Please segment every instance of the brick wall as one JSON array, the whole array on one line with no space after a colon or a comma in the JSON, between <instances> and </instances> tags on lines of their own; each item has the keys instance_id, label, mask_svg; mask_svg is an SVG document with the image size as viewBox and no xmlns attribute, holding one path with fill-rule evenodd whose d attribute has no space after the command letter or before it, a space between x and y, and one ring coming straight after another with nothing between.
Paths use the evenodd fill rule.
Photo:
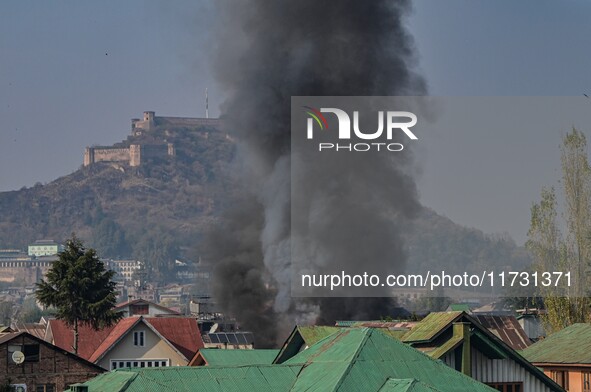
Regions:
<instances>
[{"instance_id":1,"label":"brick wall","mask_svg":"<svg viewBox=\"0 0 591 392\"><path fill-rule=\"evenodd\" d=\"M13 339L0 345L0 384L4 384L9 379L11 384L27 384L27 391L35 391L37 385L53 384L56 391L62 391L72 384L77 383L84 382L98 375L102 372L96 367L84 362L73 355L68 355L64 354L63 350L51 345L48 346L25 334L21 334ZM35 362L25 362L19 365L13 363L8 352L8 347L12 345L26 345L24 344L39 345L39 360Z\"/></svg>"}]
</instances>

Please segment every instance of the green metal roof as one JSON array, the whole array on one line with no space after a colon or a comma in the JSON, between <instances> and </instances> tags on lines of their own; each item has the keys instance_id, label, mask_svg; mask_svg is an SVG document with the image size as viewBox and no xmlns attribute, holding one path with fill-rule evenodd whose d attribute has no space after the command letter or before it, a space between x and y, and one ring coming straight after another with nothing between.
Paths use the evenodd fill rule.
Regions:
<instances>
[{"instance_id":1,"label":"green metal roof","mask_svg":"<svg viewBox=\"0 0 591 392\"><path fill-rule=\"evenodd\" d=\"M203 348L198 350L209 366L215 365L228 366L251 365L258 365L271 364L279 352L277 349L239 349L233 350L210 348Z\"/></svg>"},{"instance_id":2,"label":"green metal roof","mask_svg":"<svg viewBox=\"0 0 591 392\"><path fill-rule=\"evenodd\" d=\"M539 341L520 352L520 354L532 363L582 364L591 364L591 324L582 323L574 324Z\"/></svg>"},{"instance_id":3,"label":"green metal roof","mask_svg":"<svg viewBox=\"0 0 591 392\"><path fill-rule=\"evenodd\" d=\"M431 313L409 331L402 337L402 341L407 342L415 342L428 341L434 338L438 334L447 326L458 318L462 316L464 312L458 311L451 312L435 312Z\"/></svg>"},{"instance_id":4,"label":"green metal roof","mask_svg":"<svg viewBox=\"0 0 591 392\"><path fill-rule=\"evenodd\" d=\"M302 366L274 365L261 365L259 366L225 367L208 366L204 367L175 367L153 368L138 368L112 371L101 375L82 384L88 387L88 392L158 392L162 391L189 392L228 392L251 391L289 391L296 378Z\"/></svg>"},{"instance_id":5,"label":"green metal roof","mask_svg":"<svg viewBox=\"0 0 591 392\"><path fill-rule=\"evenodd\" d=\"M297 326L297 329L304 341L307 346L310 346L316 343L322 339L340 330L340 327L326 326Z\"/></svg>"},{"instance_id":6,"label":"green metal roof","mask_svg":"<svg viewBox=\"0 0 591 392\"><path fill-rule=\"evenodd\" d=\"M119 370L101 375L83 384L88 387L88 392L158 392L162 391L195 392L236 392L240 391L307 392L356 392L361 391L382 392L493 392L493 389L450 368L440 361L435 360L405 344L393 339L377 329L361 328L346 328L324 338L316 344L294 356L284 364L276 365L143 368Z\"/></svg>"},{"instance_id":7,"label":"green metal roof","mask_svg":"<svg viewBox=\"0 0 591 392\"><path fill-rule=\"evenodd\" d=\"M336 391L340 392L367 391L380 391L387 379L415 379L442 392L464 392L493 391L495 390L450 368L441 361L435 360L411 347L388 336L378 329L362 328L346 328L320 341L315 345L289 359L285 364L300 364L304 366L294 385L290 391Z\"/></svg>"},{"instance_id":8,"label":"green metal roof","mask_svg":"<svg viewBox=\"0 0 591 392\"><path fill-rule=\"evenodd\" d=\"M449 306L449 310L454 311L459 311L470 312L471 310L469 304L457 303L455 304L450 304Z\"/></svg>"},{"instance_id":9,"label":"green metal roof","mask_svg":"<svg viewBox=\"0 0 591 392\"><path fill-rule=\"evenodd\" d=\"M386 382L378 392L440 392L440 390L434 388L428 385L414 379L390 379L386 381Z\"/></svg>"}]
</instances>

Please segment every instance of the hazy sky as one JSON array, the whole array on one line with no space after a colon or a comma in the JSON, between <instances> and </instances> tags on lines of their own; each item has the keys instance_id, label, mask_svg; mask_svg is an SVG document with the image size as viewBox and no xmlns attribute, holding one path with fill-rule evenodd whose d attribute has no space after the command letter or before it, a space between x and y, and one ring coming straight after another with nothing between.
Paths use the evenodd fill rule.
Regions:
<instances>
[{"instance_id":1,"label":"hazy sky","mask_svg":"<svg viewBox=\"0 0 591 392\"><path fill-rule=\"evenodd\" d=\"M84 147L93 144L112 144L125 138L129 132L131 117L140 117L143 110L153 110L162 115L202 116L204 112L204 88L210 87L210 113L217 114L217 106L223 99L212 77L209 65L216 43L210 32L216 14L211 1L34 1L8 0L0 3L0 191L14 190L40 182L44 183L75 170L81 165ZM415 3L415 11L408 22L420 54L420 67L428 82L431 95L503 96L554 95L580 96L591 91L591 1L420 0ZM424 138L418 159L422 172L419 182L422 202L457 222L489 232L509 232L519 243L524 240L529 220L529 208L542 186L555 184L558 177L558 144L566 128L536 134L502 127L493 135L464 130L458 134ZM591 136L591 123L573 124Z\"/></svg>"}]
</instances>

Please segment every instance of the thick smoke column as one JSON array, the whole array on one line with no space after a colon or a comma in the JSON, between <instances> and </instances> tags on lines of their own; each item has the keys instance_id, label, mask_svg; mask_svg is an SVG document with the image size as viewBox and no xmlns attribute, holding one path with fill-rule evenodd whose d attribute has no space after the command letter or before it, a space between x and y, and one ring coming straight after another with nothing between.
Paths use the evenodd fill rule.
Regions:
<instances>
[{"instance_id":1,"label":"thick smoke column","mask_svg":"<svg viewBox=\"0 0 591 392\"><path fill-rule=\"evenodd\" d=\"M285 318L291 327L295 315L305 316L302 309L310 309L310 302L319 305L319 319L327 322L334 318L375 317L387 314L389 302L383 299L331 299L293 302L290 297L290 96L360 96L423 95L426 90L425 83L412 69L416 65L412 40L404 27L404 19L410 8L410 1L363 1L355 0L327 1L308 0L286 1L229 1L219 1L218 51L215 66L219 81L229 97L222 107L226 127L238 144L237 166L241 169L236 174L247 191L226 201L234 206L224 215L219 231L209 236L210 258L216 265L215 295L222 306L240 320L246 328L256 331L259 345L275 344L277 327ZM387 251L404 260L399 231L393 222L384 218L384 209L401 219L411 216L419 208L414 180L407 174L411 156L407 154L395 163L385 161L382 171L367 179L367 187L384 188L379 203L390 203L364 208L363 227L359 225L359 212L352 197L349 209L334 211L328 208L321 212L324 227L339 227L346 232L321 236L325 251L331 252L331 247L343 268L358 269L359 259L341 257L337 248L341 239L359 232L384 228L388 238L380 238L372 255ZM309 200L309 205L322 205L322 201ZM384 186L383 181L396 185Z\"/></svg>"}]
</instances>

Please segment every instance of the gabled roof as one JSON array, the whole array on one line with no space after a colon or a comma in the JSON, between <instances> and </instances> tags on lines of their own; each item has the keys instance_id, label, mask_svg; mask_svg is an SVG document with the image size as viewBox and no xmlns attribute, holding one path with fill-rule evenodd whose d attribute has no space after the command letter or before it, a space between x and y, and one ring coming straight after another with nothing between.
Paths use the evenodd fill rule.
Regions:
<instances>
[{"instance_id":1,"label":"gabled roof","mask_svg":"<svg viewBox=\"0 0 591 392\"><path fill-rule=\"evenodd\" d=\"M141 317L130 317L121 319L111 330L109 334L105 337L89 358L90 362L96 362L103 357L106 352L110 351L127 333L129 331L141 321Z\"/></svg>"},{"instance_id":2,"label":"gabled roof","mask_svg":"<svg viewBox=\"0 0 591 392\"><path fill-rule=\"evenodd\" d=\"M281 363L292 357L304 348L312 345L332 334L339 331L340 327L324 326L296 326L292 331L280 350L274 362L275 363Z\"/></svg>"},{"instance_id":3,"label":"gabled roof","mask_svg":"<svg viewBox=\"0 0 591 392\"><path fill-rule=\"evenodd\" d=\"M153 317L145 318L140 316L138 317L130 317L122 319L94 352L89 360L93 362L98 362L108 352L139 323L143 323L148 327L182 356L188 361L192 358L198 350L204 346L195 318L167 317Z\"/></svg>"},{"instance_id":4,"label":"gabled roof","mask_svg":"<svg viewBox=\"0 0 591 392\"><path fill-rule=\"evenodd\" d=\"M37 323L21 323L16 326L18 331L26 332L31 334L39 338L44 339L46 330L46 326L45 324Z\"/></svg>"},{"instance_id":5,"label":"gabled roof","mask_svg":"<svg viewBox=\"0 0 591 392\"><path fill-rule=\"evenodd\" d=\"M413 327L403 338L403 341L408 342L416 342L429 341L437 337L447 327L452 323L459 320L464 313L460 311L453 311L451 312L432 312L420 322Z\"/></svg>"},{"instance_id":6,"label":"gabled roof","mask_svg":"<svg viewBox=\"0 0 591 392\"><path fill-rule=\"evenodd\" d=\"M495 390L463 374L401 342L382 333L380 329L360 328L346 328L322 340L288 360L284 364L300 364L305 365L291 390L298 391L357 391L362 384L365 391L379 391L388 379L414 379L443 392L464 392L493 391Z\"/></svg>"},{"instance_id":7,"label":"gabled roof","mask_svg":"<svg viewBox=\"0 0 591 392\"><path fill-rule=\"evenodd\" d=\"M91 367L95 369L99 372L103 372L106 370L101 367L81 357L50 343L36 336L26 332L20 331L22 332L17 332L0 335L0 345L7 343L18 337L24 336L28 338L36 341L40 344L42 344L54 351L58 351L72 360L79 362L87 366Z\"/></svg>"},{"instance_id":8,"label":"gabled roof","mask_svg":"<svg viewBox=\"0 0 591 392\"><path fill-rule=\"evenodd\" d=\"M521 354L531 362L535 364L584 364L591 365L591 324L581 323L577 323L557 332L521 351Z\"/></svg>"},{"instance_id":9,"label":"gabled roof","mask_svg":"<svg viewBox=\"0 0 591 392\"><path fill-rule=\"evenodd\" d=\"M472 315L480 324L515 350L522 350L530 346L532 342L514 316L492 315Z\"/></svg>"},{"instance_id":10,"label":"gabled roof","mask_svg":"<svg viewBox=\"0 0 591 392\"><path fill-rule=\"evenodd\" d=\"M495 390L448 367L444 364L382 333L378 329L358 328L347 328L330 335L281 365L184 367L140 368L113 371L99 376L83 384L88 387L88 392L108 391L117 392L147 392L168 390L172 391L213 392L263 391L278 392L345 392L362 390L369 392L494 392Z\"/></svg>"},{"instance_id":11,"label":"gabled roof","mask_svg":"<svg viewBox=\"0 0 591 392\"><path fill-rule=\"evenodd\" d=\"M113 371L98 376L82 384L88 387L88 392L150 392L173 391L210 392L275 391L289 391L301 369L301 365L286 366L282 365L259 365L257 366L225 367L210 366L202 367L139 368Z\"/></svg>"},{"instance_id":12,"label":"gabled roof","mask_svg":"<svg viewBox=\"0 0 591 392\"><path fill-rule=\"evenodd\" d=\"M86 324L81 324L78 329L79 334L78 341L78 356L88 360L104 339L105 340L114 327L114 326L109 327L96 331ZM51 337L53 338L53 344L67 351L72 351L73 343L74 342L73 329L66 325L65 321L54 319L49 319L46 334L46 338Z\"/></svg>"},{"instance_id":13,"label":"gabled roof","mask_svg":"<svg viewBox=\"0 0 591 392\"><path fill-rule=\"evenodd\" d=\"M138 323L142 322L159 336L188 361L192 358L199 349L204 346L198 327L197 322L194 318L180 317L150 317L146 318L138 316L121 319L116 325L97 331L86 325L79 326L79 332L78 355L92 362L97 362L119 342ZM55 345L67 351L71 351L73 343L73 330L60 320L50 320L48 328L52 336Z\"/></svg>"},{"instance_id":14,"label":"gabled roof","mask_svg":"<svg viewBox=\"0 0 591 392\"><path fill-rule=\"evenodd\" d=\"M209 348L201 348L195 355L189 364L189 366L202 366L200 365L217 366L259 365L271 364L279 352L279 350L273 349L233 349L229 350L225 349Z\"/></svg>"},{"instance_id":15,"label":"gabled roof","mask_svg":"<svg viewBox=\"0 0 591 392\"><path fill-rule=\"evenodd\" d=\"M134 300L129 301L118 304L115 306L115 310L121 311L124 308L134 305L146 304L150 306L158 309L171 315L178 315L182 314L172 309L168 308L147 300L139 298Z\"/></svg>"},{"instance_id":16,"label":"gabled roof","mask_svg":"<svg viewBox=\"0 0 591 392\"><path fill-rule=\"evenodd\" d=\"M463 338L452 335L443 335L453 327L453 323L460 322L468 323L472 326L471 335L471 340L482 352L486 352L491 358L498 359L511 358L535 377L545 384L551 389L557 391L563 390L540 370L527 361L514 349L479 323L477 319L464 312L433 312L402 337L402 341L415 347L421 347L426 353L434 358L441 358L447 353L459 346Z\"/></svg>"}]
</instances>

